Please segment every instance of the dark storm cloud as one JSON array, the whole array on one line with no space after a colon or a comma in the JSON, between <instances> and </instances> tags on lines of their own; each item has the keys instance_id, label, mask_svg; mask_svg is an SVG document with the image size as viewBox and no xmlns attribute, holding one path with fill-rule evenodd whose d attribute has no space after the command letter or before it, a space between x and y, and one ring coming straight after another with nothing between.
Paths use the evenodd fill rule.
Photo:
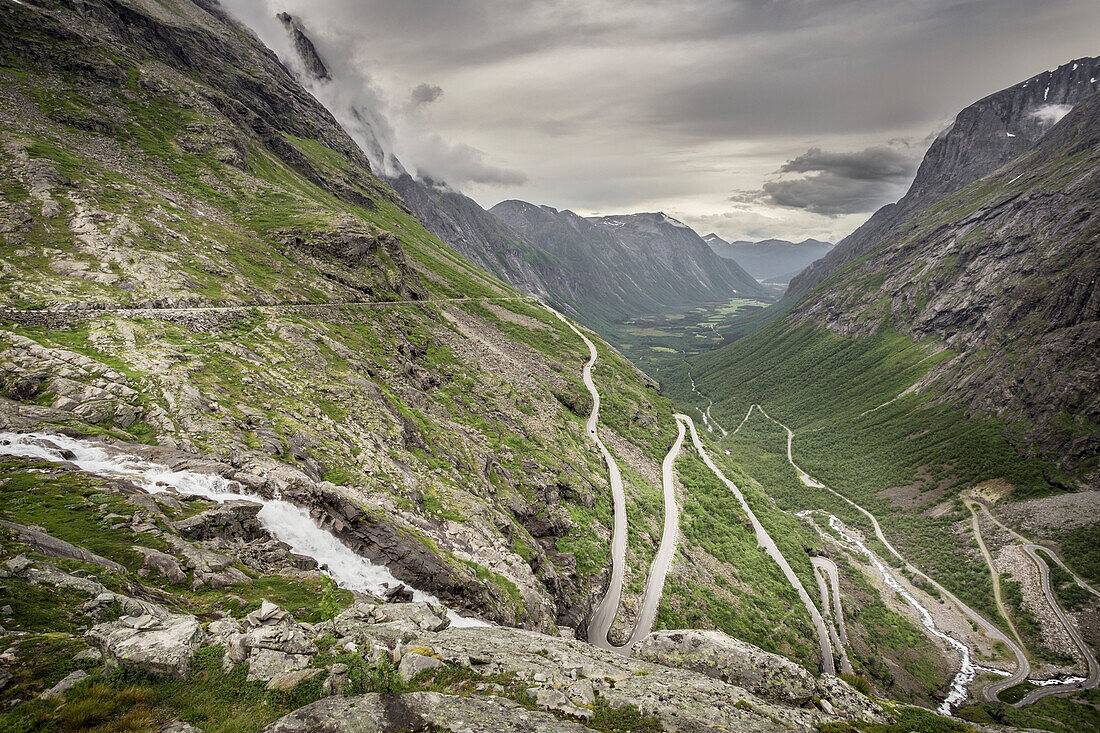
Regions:
<instances>
[{"instance_id":1,"label":"dark storm cloud","mask_svg":"<svg viewBox=\"0 0 1100 733\"><path fill-rule=\"evenodd\" d=\"M443 93L443 89L439 86L422 83L412 89L410 93L410 105L417 107L436 101Z\"/></svg>"},{"instance_id":2,"label":"dark storm cloud","mask_svg":"<svg viewBox=\"0 0 1100 733\"><path fill-rule=\"evenodd\" d=\"M797 178L787 178L764 183L761 190L735 193L731 200L739 203L764 202L784 207L802 209L826 216L870 212L902 195L918 166L923 147L915 149L904 144L889 146L875 146L852 152L829 152L815 147L783 164L776 173L783 174L811 174Z\"/></svg>"},{"instance_id":3,"label":"dark storm cloud","mask_svg":"<svg viewBox=\"0 0 1100 733\"><path fill-rule=\"evenodd\" d=\"M858 211L904 191L902 179L828 166L774 175L784 162L797 160L810 148L845 151L885 146L892 137L918 140L946 125L959 110L981 97L1073 58L1099 53L1095 30L1100 24L1100 4L1094 0L606 0L225 0L238 15L264 18L284 9L302 18L326 59L335 59L344 79L379 91L372 110L398 154L410 169L452 170L452 181L489 206L504 194L583 212L664 209L698 221L734 213L789 238L806 231L823 236L806 217L820 217L820 227L850 227L854 216L830 218L821 214ZM433 100L408 91L427 79L447 93ZM727 199L730 189L750 190L754 198L731 213ZM482 185L506 186L506 191L480 189Z\"/></svg>"},{"instance_id":4,"label":"dark storm cloud","mask_svg":"<svg viewBox=\"0 0 1100 733\"><path fill-rule=\"evenodd\" d=\"M784 173L800 173L819 172L832 174L844 178L866 181L882 181L904 179L915 173L915 162L913 154L909 151L883 146L878 146L851 153L826 152L818 148L811 148L805 153L785 163L779 170Z\"/></svg>"}]
</instances>

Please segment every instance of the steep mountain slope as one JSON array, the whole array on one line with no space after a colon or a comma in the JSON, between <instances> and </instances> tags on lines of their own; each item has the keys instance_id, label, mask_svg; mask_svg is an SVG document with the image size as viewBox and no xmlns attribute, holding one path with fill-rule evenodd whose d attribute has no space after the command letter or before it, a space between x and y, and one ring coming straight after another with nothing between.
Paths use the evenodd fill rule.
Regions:
<instances>
[{"instance_id":1,"label":"steep mountain slope","mask_svg":"<svg viewBox=\"0 0 1100 733\"><path fill-rule=\"evenodd\" d=\"M735 261L760 282L764 282L785 284L810 264L826 255L833 248L832 244L813 239L807 239L797 243L776 239L769 239L756 242L744 241L727 242L713 233L704 237L704 241L721 257Z\"/></svg>"},{"instance_id":2,"label":"steep mountain slope","mask_svg":"<svg viewBox=\"0 0 1100 733\"><path fill-rule=\"evenodd\" d=\"M5 5L0 13L4 47L0 168L4 178L0 300L16 310L3 314L0 415L6 429L55 428L160 444L223 461L223 470L256 489L296 500L400 578L484 619L541 629L582 625L605 572L593 559L608 542L606 475L583 433L586 393L578 378L585 345L549 312L460 258L425 231L392 190L372 174L364 154L330 116L251 35L212 7L102 1L51 6ZM674 428L669 405L601 341L609 401L624 410L622 455L641 470L649 462L638 445L658 447ZM632 410L654 416L644 425L628 422Z\"/></svg>"},{"instance_id":3,"label":"steep mountain slope","mask_svg":"<svg viewBox=\"0 0 1100 733\"><path fill-rule=\"evenodd\" d=\"M876 249L901 232L909 220L948 195L991 173L1030 149L1069 108L1100 89L1100 57L1078 59L984 98L960 112L951 127L936 139L928 151L907 194L899 202L882 207L861 227L837 244L830 254L791 280L790 295L796 296L808 291L841 267Z\"/></svg>"},{"instance_id":4,"label":"steep mountain slope","mask_svg":"<svg viewBox=\"0 0 1100 733\"><path fill-rule=\"evenodd\" d=\"M963 492L988 492L1004 504L1031 498L1039 508L1069 489L1094 492L1100 482L1100 401L1094 388L1098 377L1095 355L1100 347L1100 300L1096 288L1100 234L1100 94L1085 97L1032 147L1014 160L910 217L872 250L833 273L776 320L742 340L699 358L692 367L699 392L714 403L711 414L732 432L755 402L794 430L793 454L808 473L878 514L889 537L923 569L961 597L995 617L989 580L981 575L982 559L968 548L958 528L970 515L953 499ZM750 422L726 442L752 472L780 463L784 455L784 434ZM1095 518L1044 524L1042 539L1061 547L1071 568L1096 578L1095 557L1080 544L1096 533ZM815 483L799 480L773 492L785 509L824 508L866 528L866 520Z\"/></svg>"},{"instance_id":5,"label":"steep mountain slope","mask_svg":"<svg viewBox=\"0 0 1100 733\"><path fill-rule=\"evenodd\" d=\"M323 531L338 580L355 554L356 591L403 596L401 588L382 588L364 557L461 614L497 624L549 632L582 629L607 584L613 512L607 467L584 428L593 403L580 377L590 351L575 331L542 305L472 265L426 231L337 122L254 37L212 4L94 1L0 5L0 169L4 182L0 206L0 431L49 433L33 445L63 465L44 474L36 461L3 458L4 484L28 501L4 501L3 521L69 532L64 540L128 568L125 576L102 579L114 591L141 594L190 618L256 610L278 623L281 613L259 605L264 598L310 620L333 616L352 600L326 581L289 541L251 536L247 521L217 514L198 540L178 539L173 524L212 507L171 491L178 477L278 507L277 528ZM662 618L733 633L817 670L815 631L799 598L755 540L715 476L702 474L680 495L686 517L704 517L707 498L735 521L713 533L701 522L682 541L670 574L677 584ZM591 371L602 400L598 432L621 467L628 527L622 603L611 628L612 641L630 635L663 526L661 464L677 434L670 401L611 347L592 335L598 358ZM22 552L49 564L5 528L0 543L5 567L19 568L19 603L4 627L31 631L20 659L45 657L54 665L27 683L37 691L84 642L52 647L48 633L115 618L126 608L113 603L86 619L78 591L100 587L65 578L61 590L34 587L40 568L15 559ZM719 458L752 497L761 523L783 539L790 565L811 586L813 534L765 502L756 486ZM323 665L350 663L388 680L385 664L319 630ZM217 649L206 648L192 690L233 690L244 681L222 673ZM109 453L116 462L93 461L108 477L82 471L58 434ZM143 466L136 459L157 463L158 480L124 481L113 468ZM0 691L5 704L21 696L22 686ZM707 572L681 572L687 556ZM100 487L125 499L98 502ZM304 688L319 696L319 680Z\"/></svg>"},{"instance_id":6,"label":"steep mountain slope","mask_svg":"<svg viewBox=\"0 0 1100 733\"><path fill-rule=\"evenodd\" d=\"M590 314L611 321L643 313L659 312L672 306L721 301L737 296L760 297L764 294L758 283L737 265L718 258L691 229L662 214L639 214L588 219L569 212L519 201L504 201L489 209L491 213L540 248L564 273L559 287L565 287L564 299L572 303L578 314Z\"/></svg>"},{"instance_id":7,"label":"steep mountain slope","mask_svg":"<svg viewBox=\"0 0 1100 733\"><path fill-rule=\"evenodd\" d=\"M388 180L417 217L430 232L474 264L526 293L538 296L563 308L568 302L569 289L563 267L539 248L524 238L467 196L446 186L405 174Z\"/></svg>"}]
</instances>

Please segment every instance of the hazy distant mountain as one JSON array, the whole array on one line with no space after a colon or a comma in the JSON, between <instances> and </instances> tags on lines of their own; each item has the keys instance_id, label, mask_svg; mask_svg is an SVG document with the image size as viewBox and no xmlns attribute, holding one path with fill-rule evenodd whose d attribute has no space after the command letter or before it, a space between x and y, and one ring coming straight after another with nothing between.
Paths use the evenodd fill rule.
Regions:
<instances>
[{"instance_id":1,"label":"hazy distant mountain","mask_svg":"<svg viewBox=\"0 0 1100 733\"><path fill-rule=\"evenodd\" d=\"M551 259L558 290L555 294L575 308L581 316L614 320L645 313L659 312L671 306L719 301L735 297L764 297L762 286L735 263L719 258L691 228L661 213L586 218L569 211L512 200L499 203L489 211Z\"/></svg>"},{"instance_id":2,"label":"hazy distant mountain","mask_svg":"<svg viewBox=\"0 0 1100 733\"><path fill-rule=\"evenodd\" d=\"M779 239L768 239L756 242L740 241L728 242L712 232L703 238L716 254L726 259L735 261L758 281L785 284L792 278L811 263L827 254L834 245L814 239L807 239L797 243Z\"/></svg>"}]
</instances>

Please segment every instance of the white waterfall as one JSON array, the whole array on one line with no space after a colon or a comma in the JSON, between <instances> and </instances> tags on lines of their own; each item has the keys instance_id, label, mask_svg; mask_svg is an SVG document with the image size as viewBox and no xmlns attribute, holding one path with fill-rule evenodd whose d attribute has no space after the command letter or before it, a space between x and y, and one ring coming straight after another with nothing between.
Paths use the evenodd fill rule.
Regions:
<instances>
[{"instance_id":1,"label":"white waterfall","mask_svg":"<svg viewBox=\"0 0 1100 733\"><path fill-rule=\"evenodd\" d=\"M256 494L242 492L239 486L219 475L176 470L131 456L113 455L101 447L62 435L0 432L0 455L15 455L57 462L68 461L86 472L100 476L125 478L151 493L165 492L171 486L180 494L205 498L219 503L236 499L243 499L263 505L257 517L264 528L274 537L290 546L293 552L310 557L326 568L328 574L339 587L381 596L387 586L394 587L401 584L384 565L378 565L352 551L333 534L319 526L304 509L281 499L267 499ZM453 626L486 626L481 620L463 617L448 608L448 616ZM444 606L437 597L413 588L413 600ZM75 457L67 459L62 451L69 451ZM45 441L61 450L47 447Z\"/></svg>"}]
</instances>

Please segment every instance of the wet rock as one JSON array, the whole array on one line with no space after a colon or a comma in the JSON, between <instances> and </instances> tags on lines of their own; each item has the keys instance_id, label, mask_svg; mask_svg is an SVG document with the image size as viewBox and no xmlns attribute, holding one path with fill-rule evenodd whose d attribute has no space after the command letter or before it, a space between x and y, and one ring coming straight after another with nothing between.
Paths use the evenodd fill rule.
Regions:
<instances>
[{"instance_id":1,"label":"wet rock","mask_svg":"<svg viewBox=\"0 0 1100 733\"><path fill-rule=\"evenodd\" d=\"M399 584L394 587L387 588L383 594L383 599L388 603L398 603L411 602L413 599L413 593L411 589L404 585Z\"/></svg>"},{"instance_id":2,"label":"wet rock","mask_svg":"<svg viewBox=\"0 0 1100 733\"><path fill-rule=\"evenodd\" d=\"M86 640L100 650L108 668L119 667L136 670L157 676L186 678L193 656L205 637L202 628L195 617L187 615L171 615L161 618L146 615L122 617L119 621L96 625L85 634Z\"/></svg>"},{"instance_id":3,"label":"wet rock","mask_svg":"<svg viewBox=\"0 0 1100 733\"><path fill-rule=\"evenodd\" d=\"M186 519L173 523L174 529L182 536L188 539L200 541L217 540L239 540L248 541L260 538L269 538L268 533L262 527L256 517L263 505L245 500L232 500L218 505Z\"/></svg>"}]
</instances>

